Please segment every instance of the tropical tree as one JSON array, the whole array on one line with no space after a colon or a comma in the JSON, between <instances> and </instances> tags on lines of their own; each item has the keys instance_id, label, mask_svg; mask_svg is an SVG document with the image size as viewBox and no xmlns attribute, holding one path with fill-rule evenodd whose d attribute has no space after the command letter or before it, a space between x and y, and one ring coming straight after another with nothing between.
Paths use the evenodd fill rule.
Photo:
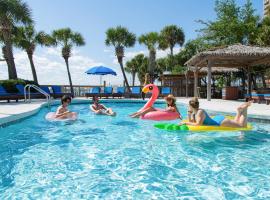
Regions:
<instances>
[{"instance_id":1,"label":"tropical tree","mask_svg":"<svg viewBox=\"0 0 270 200\"><path fill-rule=\"evenodd\" d=\"M214 21L208 21L198 20L204 27L198 31L202 33L203 38L215 46L225 45L229 45L237 43L246 44L253 44L255 40L257 33L257 27L259 20L259 16L255 14L255 10L250 0L247 0L246 4L242 8L238 6L234 0L216 0L215 10L218 18Z\"/></svg>"},{"instance_id":2,"label":"tropical tree","mask_svg":"<svg viewBox=\"0 0 270 200\"><path fill-rule=\"evenodd\" d=\"M143 55L145 54L139 54L134 57L136 65L138 66L138 70L137 75L141 85L145 82L145 75L146 75L148 71L148 67L149 63L148 65L149 59L145 56Z\"/></svg>"},{"instance_id":3,"label":"tropical tree","mask_svg":"<svg viewBox=\"0 0 270 200\"><path fill-rule=\"evenodd\" d=\"M240 16L241 16L240 20L242 21L243 31L243 39L242 43L251 45L256 44L256 39L259 32L258 31L258 27L260 19L259 15L256 15L255 12L256 11L253 7L251 0L247 0L246 4L245 4L241 10Z\"/></svg>"},{"instance_id":4,"label":"tropical tree","mask_svg":"<svg viewBox=\"0 0 270 200\"><path fill-rule=\"evenodd\" d=\"M42 31L38 32L36 32L32 24L29 26L15 28L18 30L16 30L15 45L20 48L26 51L30 64L32 72L34 82L38 84L38 80L34 63L33 59L33 55L37 45L45 46L49 46L54 44L53 38L48 34Z\"/></svg>"},{"instance_id":5,"label":"tropical tree","mask_svg":"<svg viewBox=\"0 0 270 200\"><path fill-rule=\"evenodd\" d=\"M138 71L137 71L138 69L134 60L132 58L131 60L126 62L126 67L124 69L126 72L131 73L132 77L132 86L136 85L135 84L135 80L136 74Z\"/></svg>"},{"instance_id":6,"label":"tropical tree","mask_svg":"<svg viewBox=\"0 0 270 200\"><path fill-rule=\"evenodd\" d=\"M184 44L185 38L184 32L182 28L175 25L168 25L170 26L166 26L161 30L160 37L161 38L159 47L163 50L165 50L168 48L170 49L170 53L172 57L173 55L173 49L177 44L180 46L182 46Z\"/></svg>"},{"instance_id":7,"label":"tropical tree","mask_svg":"<svg viewBox=\"0 0 270 200\"><path fill-rule=\"evenodd\" d=\"M156 51L159 45L160 39L160 37L158 33L156 32L149 32L149 33L141 35L139 38L139 43L142 44L143 44L148 48L149 52L149 68L148 68L150 76L151 81L153 84L154 78L154 72L156 65Z\"/></svg>"},{"instance_id":8,"label":"tropical tree","mask_svg":"<svg viewBox=\"0 0 270 200\"><path fill-rule=\"evenodd\" d=\"M270 46L270 17L265 17L262 22L263 23L259 24L258 29L258 34L256 39L256 43L262 46Z\"/></svg>"},{"instance_id":9,"label":"tropical tree","mask_svg":"<svg viewBox=\"0 0 270 200\"><path fill-rule=\"evenodd\" d=\"M106 37L105 44L108 46L113 46L115 49L115 54L118 60L118 62L120 65L122 73L124 78L125 84L127 87L129 92L130 90L131 92L130 88L125 72L123 64L123 60L125 49L126 48L135 46L136 38L135 34L131 33L127 28L120 26L115 27L117 28L109 28L106 32Z\"/></svg>"},{"instance_id":10,"label":"tropical tree","mask_svg":"<svg viewBox=\"0 0 270 200\"><path fill-rule=\"evenodd\" d=\"M31 14L31 12L27 4L23 2L20 0L0 0L0 38L2 39L5 46L6 59L8 67L9 80L10 79L17 79L17 75L13 54L13 46L12 35L14 30L14 26L15 26L19 24L27 24L32 23Z\"/></svg>"},{"instance_id":11,"label":"tropical tree","mask_svg":"<svg viewBox=\"0 0 270 200\"><path fill-rule=\"evenodd\" d=\"M80 33L76 32L74 32L69 28L63 28L61 29L60 29L53 31L52 35L55 41L56 46L57 45L60 45L62 49L62 56L64 59L66 64L68 75L70 86L72 96L73 95L74 95L73 85L72 82L69 65L69 59L71 56L71 52L73 47L76 46L81 46L85 45L85 42L83 37Z\"/></svg>"}]
</instances>

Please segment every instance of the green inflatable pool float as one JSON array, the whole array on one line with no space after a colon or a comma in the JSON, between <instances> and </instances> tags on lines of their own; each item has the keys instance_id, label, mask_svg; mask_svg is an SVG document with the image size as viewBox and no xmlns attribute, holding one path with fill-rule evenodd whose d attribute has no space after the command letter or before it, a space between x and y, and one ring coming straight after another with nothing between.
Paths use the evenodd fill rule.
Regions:
<instances>
[{"instance_id":1,"label":"green inflatable pool float","mask_svg":"<svg viewBox=\"0 0 270 200\"><path fill-rule=\"evenodd\" d=\"M201 132L203 131L207 132L212 131L247 131L252 130L252 128L251 124L248 124L247 127L233 127L215 126L207 126L203 125L199 126L191 126L183 124L183 125L174 124L168 123L158 123L153 126L159 129L170 131L197 131Z\"/></svg>"}]
</instances>

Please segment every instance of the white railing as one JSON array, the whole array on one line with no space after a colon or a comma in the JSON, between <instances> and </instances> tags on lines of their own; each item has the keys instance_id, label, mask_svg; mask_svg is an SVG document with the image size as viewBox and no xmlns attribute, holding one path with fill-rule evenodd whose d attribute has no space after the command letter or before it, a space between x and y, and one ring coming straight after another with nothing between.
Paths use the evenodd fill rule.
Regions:
<instances>
[{"instance_id":1,"label":"white railing","mask_svg":"<svg viewBox=\"0 0 270 200\"><path fill-rule=\"evenodd\" d=\"M39 87L35 85L31 84L27 84L24 88L24 96L25 102L31 102L31 88L33 88L39 92L39 93L43 94L46 98L47 102L47 106L50 107L51 103L51 99L50 94L49 94L43 90ZM27 92L28 89L28 94ZM28 95L28 99L27 97Z\"/></svg>"}]
</instances>

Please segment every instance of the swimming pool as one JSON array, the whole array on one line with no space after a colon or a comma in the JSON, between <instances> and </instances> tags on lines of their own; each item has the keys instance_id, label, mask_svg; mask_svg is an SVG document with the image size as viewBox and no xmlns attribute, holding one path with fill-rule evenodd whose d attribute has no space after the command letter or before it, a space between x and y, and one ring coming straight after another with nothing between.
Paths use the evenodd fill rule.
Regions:
<instances>
[{"instance_id":1,"label":"swimming pool","mask_svg":"<svg viewBox=\"0 0 270 200\"><path fill-rule=\"evenodd\" d=\"M270 125L264 124L254 124L254 130L243 134L239 132L185 133L167 132L153 128L154 122L135 119L130 119L127 115L139 109L143 105L136 103L107 103L118 113L117 117L96 116L89 112L87 104L72 105L71 110L79 112L79 119L76 123L58 122L53 123L45 121L44 116L48 111L45 107L36 115L20 122L0 129L0 199L137 199L245 199L249 197L253 199L270 199L270 132ZM186 113L184 106L179 106L182 113Z\"/></svg>"}]
</instances>

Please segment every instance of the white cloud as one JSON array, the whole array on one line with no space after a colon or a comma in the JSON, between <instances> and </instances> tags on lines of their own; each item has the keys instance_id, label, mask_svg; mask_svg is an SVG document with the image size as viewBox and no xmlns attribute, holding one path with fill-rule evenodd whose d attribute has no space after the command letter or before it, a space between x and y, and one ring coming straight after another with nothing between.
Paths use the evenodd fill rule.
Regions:
<instances>
[{"instance_id":1,"label":"white cloud","mask_svg":"<svg viewBox=\"0 0 270 200\"><path fill-rule=\"evenodd\" d=\"M68 84L68 77L66 67L64 60L61 55L61 48L49 48L43 49L37 53L33 57L38 77L39 83L42 84ZM73 82L73 84L80 85L88 85L90 84L95 85L99 84L99 76L90 76L84 73L86 70L93 66L104 65L102 62L98 62L91 58L87 56L80 54L80 50L74 49L76 50L72 52L72 56L69 60L70 69ZM17 71L18 77L29 80L32 80L32 74L31 69L28 58L26 53L22 51L19 51L14 53L15 62ZM121 72L118 67L113 67L119 76L118 78L113 78L109 76L104 77L104 81L105 80L113 84L119 83L119 78L121 81ZM8 77L7 67L5 62L0 62L0 79L7 79Z\"/></svg>"}]
</instances>

